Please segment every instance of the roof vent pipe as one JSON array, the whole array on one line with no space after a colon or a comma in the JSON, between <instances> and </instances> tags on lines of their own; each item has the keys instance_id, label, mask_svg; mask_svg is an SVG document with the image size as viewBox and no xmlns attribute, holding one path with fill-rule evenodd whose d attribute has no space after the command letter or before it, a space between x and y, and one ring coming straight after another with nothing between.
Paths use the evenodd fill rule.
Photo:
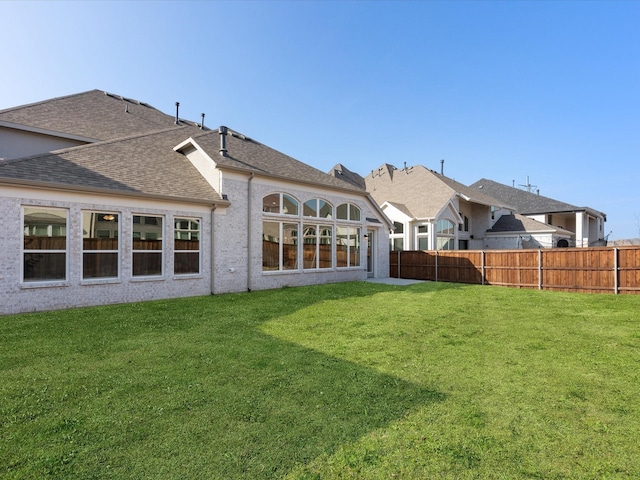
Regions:
<instances>
[{"instance_id":1,"label":"roof vent pipe","mask_svg":"<svg viewBox=\"0 0 640 480\"><path fill-rule=\"evenodd\" d=\"M440 160L441 165L441 169L440 173L443 177L444 175L444 164L445 160L443 159Z\"/></svg>"},{"instance_id":2,"label":"roof vent pipe","mask_svg":"<svg viewBox=\"0 0 640 480\"><path fill-rule=\"evenodd\" d=\"M201 120L202 118L200 128L201 130L204 129L204 123L205 113L201 113Z\"/></svg>"},{"instance_id":3,"label":"roof vent pipe","mask_svg":"<svg viewBox=\"0 0 640 480\"><path fill-rule=\"evenodd\" d=\"M177 126L179 123L179 109L180 103L178 102L175 103L176 109L176 111L175 122L174 122Z\"/></svg>"},{"instance_id":4,"label":"roof vent pipe","mask_svg":"<svg viewBox=\"0 0 640 480\"><path fill-rule=\"evenodd\" d=\"M220 151L219 151L221 156L226 156L227 152L226 143L227 127L225 126L220 126L219 128L220 140Z\"/></svg>"}]
</instances>

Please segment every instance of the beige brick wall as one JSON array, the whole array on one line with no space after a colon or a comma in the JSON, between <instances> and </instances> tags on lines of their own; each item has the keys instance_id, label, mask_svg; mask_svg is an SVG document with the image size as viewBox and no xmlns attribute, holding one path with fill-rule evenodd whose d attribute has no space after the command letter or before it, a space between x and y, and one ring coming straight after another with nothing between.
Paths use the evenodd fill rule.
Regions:
<instances>
[{"instance_id":1,"label":"beige brick wall","mask_svg":"<svg viewBox=\"0 0 640 480\"><path fill-rule=\"evenodd\" d=\"M366 279L366 244L363 237L361 248L361 267L344 269L330 269L317 271L301 270L282 272L262 272L262 198L269 193L284 192L293 196L302 204L309 199L320 198L327 200L335 207L343 202L352 202L361 208L361 235L366 234L367 228L366 217L373 218L380 216L365 198L359 195L333 193L313 187L304 190L298 185L262 179L256 176L251 182L251 208L249 212L246 198L249 190L248 176L235 175L223 178L223 193L227 194L231 204L230 208L216 210L214 222L214 261L216 265L214 276L214 293L221 293L278 288L286 286L299 286ZM377 256L378 264L376 271L377 277L387 277L389 272L388 255L388 234L387 225L377 224L379 231L377 242ZM251 233L250 245L247 236L249 221Z\"/></svg>"},{"instance_id":2,"label":"beige brick wall","mask_svg":"<svg viewBox=\"0 0 640 480\"><path fill-rule=\"evenodd\" d=\"M0 215L2 222L0 237L0 314L6 314L158 299L202 295L211 293L210 272L211 211L206 207L162 204L143 201L120 205L112 198L87 197L67 195L71 200L47 200L45 194L38 198L19 197L15 198L0 196ZM69 210L68 231L68 259L67 280L63 282L35 282L23 283L21 277L21 248L22 240L21 209L23 205L33 205L64 208ZM82 214L83 210L117 212L120 216L120 268L118 279L100 280L82 280ZM159 215L164 217L163 272L161 277L144 279L132 277L132 218L134 214ZM174 216L201 218L201 274L194 276L173 276L173 220Z\"/></svg>"}]
</instances>

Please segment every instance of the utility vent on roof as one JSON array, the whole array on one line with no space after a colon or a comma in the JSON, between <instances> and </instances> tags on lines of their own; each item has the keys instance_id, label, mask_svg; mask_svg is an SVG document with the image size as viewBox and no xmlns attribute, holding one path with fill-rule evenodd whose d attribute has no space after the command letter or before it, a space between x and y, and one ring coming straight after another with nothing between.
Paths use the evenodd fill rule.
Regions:
<instances>
[{"instance_id":1,"label":"utility vent on roof","mask_svg":"<svg viewBox=\"0 0 640 480\"><path fill-rule=\"evenodd\" d=\"M111 93L105 91L104 93L108 96L119 100L124 101L135 104L151 108L152 107L148 104L135 99L128 98L123 96Z\"/></svg>"},{"instance_id":2,"label":"utility vent on roof","mask_svg":"<svg viewBox=\"0 0 640 480\"><path fill-rule=\"evenodd\" d=\"M237 138L247 141L253 141L252 139L242 134L236 132L230 131L228 131L229 134L234 137Z\"/></svg>"}]
</instances>

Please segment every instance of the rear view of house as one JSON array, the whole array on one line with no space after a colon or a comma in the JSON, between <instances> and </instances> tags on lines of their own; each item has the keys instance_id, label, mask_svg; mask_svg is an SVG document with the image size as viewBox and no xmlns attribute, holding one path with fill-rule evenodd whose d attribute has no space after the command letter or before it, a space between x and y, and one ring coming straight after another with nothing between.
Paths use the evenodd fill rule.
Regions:
<instances>
[{"instance_id":1,"label":"rear view of house","mask_svg":"<svg viewBox=\"0 0 640 480\"><path fill-rule=\"evenodd\" d=\"M3 221L2 248L0 252L0 314L177 297L364 279L368 276L388 276L387 242L390 222L363 188L345 183L228 128L211 129L179 117L164 113L142 102L96 90L0 111L0 210Z\"/></svg>"}]
</instances>

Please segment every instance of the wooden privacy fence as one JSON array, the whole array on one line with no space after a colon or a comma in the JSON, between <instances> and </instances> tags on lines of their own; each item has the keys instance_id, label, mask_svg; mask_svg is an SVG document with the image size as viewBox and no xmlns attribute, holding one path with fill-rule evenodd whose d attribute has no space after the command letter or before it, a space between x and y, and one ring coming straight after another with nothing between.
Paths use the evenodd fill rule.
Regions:
<instances>
[{"instance_id":1,"label":"wooden privacy fence","mask_svg":"<svg viewBox=\"0 0 640 480\"><path fill-rule=\"evenodd\" d=\"M640 247L596 247L588 248L524 250L454 251L390 251L390 277L400 278L507 286L521 288L596 293L640 293Z\"/></svg>"}]
</instances>

